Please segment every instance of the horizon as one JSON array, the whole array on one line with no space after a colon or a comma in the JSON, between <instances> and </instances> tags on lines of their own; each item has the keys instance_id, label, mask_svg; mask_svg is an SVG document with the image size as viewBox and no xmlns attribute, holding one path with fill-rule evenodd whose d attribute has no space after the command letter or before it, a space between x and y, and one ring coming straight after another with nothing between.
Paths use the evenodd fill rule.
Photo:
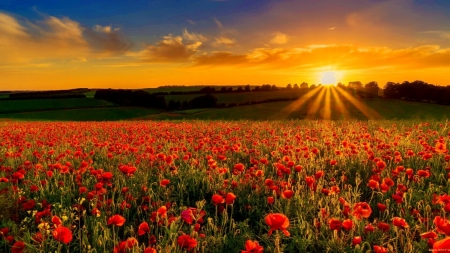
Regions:
<instances>
[{"instance_id":1,"label":"horizon","mask_svg":"<svg viewBox=\"0 0 450 253\"><path fill-rule=\"evenodd\" d=\"M162 86L233 86L273 84L283 88L289 83L327 84L348 83L354 81L365 83L377 81L381 89L388 82L397 82L422 80L428 83L443 86L450 85L450 78L447 74L450 63L450 30L446 26L450 21L450 2L441 0L429 1L420 0L378 1L370 0L338 2L330 0L319 1L305 0L272 1L266 0L251 2L236 0L195 0L188 3L170 0L162 2L146 1L129 3L121 1L75 1L53 2L32 0L20 3L14 0L7 0L0 4L0 72L2 79L0 90L5 91L44 90L62 90L82 87L92 89L113 88L132 89L155 88Z\"/></svg>"}]
</instances>

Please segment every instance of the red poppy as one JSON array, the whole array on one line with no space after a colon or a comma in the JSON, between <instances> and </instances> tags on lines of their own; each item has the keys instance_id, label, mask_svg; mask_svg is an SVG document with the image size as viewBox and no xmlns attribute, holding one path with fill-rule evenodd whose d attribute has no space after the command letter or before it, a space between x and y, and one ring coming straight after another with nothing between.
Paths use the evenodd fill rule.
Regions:
<instances>
[{"instance_id":1,"label":"red poppy","mask_svg":"<svg viewBox=\"0 0 450 253\"><path fill-rule=\"evenodd\" d=\"M338 230L341 228L341 224L342 225L340 220L335 218L330 218L329 221L328 220L330 230Z\"/></svg>"},{"instance_id":2,"label":"red poppy","mask_svg":"<svg viewBox=\"0 0 450 253\"><path fill-rule=\"evenodd\" d=\"M145 248L143 252L144 253L157 253L157 250L156 249L152 247L147 247L149 248Z\"/></svg>"},{"instance_id":3,"label":"red poppy","mask_svg":"<svg viewBox=\"0 0 450 253\"><path fill-rule=\"evenodd\" d=\"M388 248L383 247L376 245L375 244L373 248L375 253L386 253L388 252Z\"/></svg>"},{"instance_id":4,"label":"red poppy","mask_svg":"<svg viewBox=\"0 0 450 253\"><path fill-rule=\"evenodd\" d=\"M66 244L70 243L72 240L72 233L70 229L66 227L62 226L59 226L52 232L53 236L57 241L62 242Z\"/></svg>"},{"instance_id":5,"label":"red poppy","mask_svg":"<svg viewBox=\"0 0 450 253\"><path fill-rule=\"evenodd\" d=\"M178 245L182 248L192 249L196 247L197 245L197 241L193 238L192 238L188 235L182 235L178 237L177 241Z\"/></svg>"},{"instance_id":6,"label":"red poppy","mask_svg":"<svg viewBox=\"0 0 450 253\"><path fill-rule=\"evenodd\" d=\"M225 200L226 200L226 204L230 205L233 204L235 199L236 199L236 195L230 192L231 193L228 193Z\"/></svg>"},{"instance_id":7,"label":"red poppy","mask_svg":"<svg viewBox=\"0 0 450 253\"><path fill-rule=\"evenodd\" d=\"M266 198L268 199L267 200L268 204L273 204L275 200L274 197L270 196Z\"/></svg>"},{"instance_id":8,"label":"red poppy","mask_svg":"<svg viewBox=\"0 0 450 253\"><path fill-rule=\"evenodd\" d=\"M355 236L352 240L352 245L357 245L361 243L362 241L362 240L361 236Z\"/></svg>"},{"instance_id":9,"label":"red poppy","mask_svg":"<svg viewBox=\"0 0 450 253\"><path fill-rule=\"evenodd\" d=\"M379 187L379 182L375 180L371 179L371 181L370 179L368 185L372 190L380 188Z\"/></svg>"},{"instance_id":10,"label":"red poppy","mask_svg":"<svg viewBox=\"0 0 450 253\"><path fill-rule=\"evenodd\" d=\"M214 194L212 197L212 201L214 205L218 205L219 204L224 203L224 198L222 196L218 194Z\"/></svg>"},{"instance_id":11,"label":"red poppy","mask_svg":"<svg viewBox=\"0 0 450 253\"><path fill-rule=\"evenodd\" d=\"M165 187L170 183L170 180L166 179L163 179L162 181L161 179L160 186Z\"/></svg>"},{"instance_id":12,"label":"red poppy","mask_svg":"<svg viewBox=\"0 0 450 253\"><path fill-rule=\"evenodd\" d=\"M433 231L429 231L431 232L426 232L421 234L421 236L420 234L421 238L426 239L432 238L433 239L437 238L439 236Z\"/></svg>"},{"instance_id":13,"label":"red poppy","mask_svg":"<svg viewBox=\"0 0 450 253\"><path fill-rule=\"evenodd\" d=\"M262 246L261 247L257 241L246 240L245 246L246 250L241 251L241 253L262 253L264 248Z\"/></svg>"},{"instance_id":14,"label":"red poppy","mask_svg":"<svg viewBox=\"0 0 450 253\"><path fill-rule=\"evenodd\" d=\"M367 233L373 232L374 230L374 226L373 228L372 224L369 223L369 224L364 227L364 231Z\"/></svg>"},{"instance_id":15,"label":"red poppy","mask_svg":"<svg viewBox=\"0 0 450 253\"><path fill-rule=\"evenodd\" d=\"M377 226L378 229L384 231L382 232L386 232L390 230L390 225L386 223L382 222L379 222Z\"/></svg>"},{"instance_id":16,"label":"red poppy","mask_svg":"<svg viewBox=\"0 0 450 253\"><path fill-rule=\"evenodd\" d=\"M18 241L14 243L11 249L11 252L14 253L22 253L26 247L26 246L23 241Z\"/></svg>"},{"instance_id":17,"label":"red poppy","mask_svg":"<svg viewBox=\"0 0 450 253\"><path fill-rule=\"evenodd\" d=\"M343 221L342 222L342 227L346 230L348 231L352 229L353 225L353 223L351 219L347 219Z\"/></svg>"},{"instance_id":18,"label":"red poppy","mask_svg":"<svg viewBox=\"0 0 450 253\"><path fill-rule=\"evenodd\" d=\"M387 208L387 206L386 205L381 203L377 203L377 208L378 208L380 212L384 212Z\"/></svg>"},{"instance_id":19,"label":"red poppy","mask_svg":"<svg viewBox=\"0 0 450 253\"><path fill-rule=\"evenodd\" d=\"M293 198L292 197L294 193L292 190L284 190L282 193L281 197L287 199Z\"/></svg>"},{"instance_id":20,"label":"red poppy","mask_svg":"<svg viewBox=\"0 0 450 253\"><path fill-rule=\"evenodd\" d=\"M444 234L448 236L450 236L450 222L446 219L439 216L436 216L434 220L434 223L436 227L436 229L439 233Z\"/></svg>"},{"instance_id":21,"label":"red poppy","mask_svg":"<svg viewBox=\"0 0 450 253\"><path fill-rule=\"evenodd\" d=\"M110 225L123 226L123 224L124 224L126 220L123 216L117 214L112 216L108 219L108 220L107 224Z\"/></svg>"},{"instance_id":22,"label":"red poppy","mask_svg":"<svg viewBox=\"0 0 450 253\"><path fill-rule=\"evenodd\" d=\"M358 202L360 203L356 203L353 207L353 211L352 215L356 217L357 219L361 219L361 217L365 218L369 218L372 212L370 205L365 202Z\"/></svg>"},{"instance_id":23,"label":"red poppy","mask_svg":"<svg viewBox=\"0 0 450 253\"><path fill-rule=\"evenodd\" d=\"M270 229L268 233L269 237L275 229L276 230L280 229L286 236L290 236L290 235L289 231L285 230L289 227L289 220L284 214L278 213L274 213L266 216L265 219L266 224L270 227Z\"/></svg>"},{"instance_id":24,"label":"red poppy","mask_svg":"<svg viewBox=\"0 0 450 253\"><path fill-rule=\"evenodd\" d=\"M140 236L145 234L149 232L150 230L149 226L147 222L143 222L139 225L138 230L138 235Z\"/></svg>"},{"instance_id":25,"label":"red poppy","mask_svg":"<svg viewBox=\"0 0 450 253\"><path fill-rule=\"evenodd\" d=\"M398 227L401 228L408 228L409 226L403 218L398 217L394 217L393 220L393 225Z\"/></svg>"},{"instance_id":26,"label":"red poppy","mask_svg":"<svg viewBox=\"0 0 450 253\"><path fill-rule=\"evenodd\" d=\"M433 251L439 252L446 251L450 251L450 237L447 237L443 239L434 243L433 247Z\"/></svg>"}]
</instances>

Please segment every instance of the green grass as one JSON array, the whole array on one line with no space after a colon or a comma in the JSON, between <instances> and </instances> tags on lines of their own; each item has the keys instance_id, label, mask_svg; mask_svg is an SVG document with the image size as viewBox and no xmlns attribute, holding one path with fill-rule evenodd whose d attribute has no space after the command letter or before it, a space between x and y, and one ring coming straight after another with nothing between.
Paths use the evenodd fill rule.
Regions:
<instances>
[{"instance_id":1,"label":"green grass","mask_svg":"<svg viewBox=\"0 0 450 253\"><path fill-rule=\"evenodd\" d=\"M34 120L41 121L39 120L50 121L110 121L123 120L142 117L161 112L160 110L135 107L112 107L108 108L100 108L78 109L50 111L4 114L0 114L0 118L19 120Z\"/></svg>"},{"instance_id":2,"label":"green grass","mask_svg":"<svg viewBox=\"0 0 450 253\"><path fill-rule=\"evenodd\" d=\"M217 120L242 120L246 119L251 120L313 119L323 119L324 114L323 101L316 112L310 111L311 107L311 103L306 103L292 111L286 109L295 102L290 101L286 102L278 102L219 109L213 109L202 111L186 111L182 113L175 112L151 115L144 119L163 120L199 119L204 120L210 119ZM348 101L344 102L345 107L349 115L347 118L339 111L339 107L331 100L331 115L330 119L335 120L344 119L350 119L365 120L370 118L377 119L397 119L444 120L450 118L450 106L398 100L376 99L358 99L357 101L361 102L363 108L369 108L379 114L373 114L366 115Z\"/></svg>"},{"instance_id":3,"label":"green grass","mask_svg":"<svg viewBox=\"0 0 450 253\"><path fill-rule=\"evenodd\" d=\"M11 112L19 112L41 110L55 110L59 109L80 108L84 108L106 106L114 106L115 104L104 100L100 100L91 98L67 98L65 99L46 99L24 100L4 100L0 101L0 113Z\"/></svg>"},{"instance_id":4,"label":"green grass","mask_svg":"<svg viewBox=\"0 0 450 253\"><path fill-rule=\"evenodd\" d=\"M217 99L217 103L243 103L249 101L259 101L267 99L282 98L296 98L305 93L301 90L279 90L281 91L269 92L253 92L231 93L217 93L213 94ZM171 100L183 102L184 101L188 101L196 97L201 96L201 94L189 94L187 95L166 95L165 98L167 102Z\"/></svg>"}]
</instances>

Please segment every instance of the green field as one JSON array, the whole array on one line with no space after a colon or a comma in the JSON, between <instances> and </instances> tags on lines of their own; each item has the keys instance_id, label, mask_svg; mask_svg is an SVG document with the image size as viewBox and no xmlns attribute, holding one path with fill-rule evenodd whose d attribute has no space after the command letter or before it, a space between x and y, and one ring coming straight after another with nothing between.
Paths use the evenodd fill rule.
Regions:
<instances>
[{"instance_id":1,"label":"green field","mask_svg":"<svg viewBox=\"0 0 450 253\"><path fill-rule=\"evenodd\" d=\"M7 119L22 120L26 121L31 120L41 121L39 120L50 121L110 121L123 120L137 118L161 112L161 110L136 107L112 107L108 108L98 108L78 109L74 109L51 111L30 112L22 113L0 114L0 118Z\"/></svg>"},{"instance_id":2,"label":"green field","mask_svg":"<svg viewBox=\"0 0 450 253\"><path fill-rule=\"evenodd\" d=\"M100 100L91 98L68 98L64 99L46 99L24 100L0 100L0 113L19 112L33 111L42 110L56 110L60 109L81 108L101 107L106 106L115 106L115 104L104 100Z\"/></svg>"},{"instance_id":3,"label":"green field","mask_svg":"<svg viewBox=\"0 0 450 253\"><path fill-rule=\"evenodd\" d=\"M188 119L215 120L219 119L224 120L281 120L285 119L289 120L294 119L324 119L324 110L323 103L318 105L318 110L314 111L311 103L306 103L293 110L288 109L295 105L294 101L289 101L285 102L278 102L219 109L214 109L199 111L192 111L192 110L159 114L151 115L142 119L161 120L179 120ZM372 110L362 112L356 107L350 103L346 103L347 117L339 110L342 110L336 104L330 103L330 120L351 119L365 120L370 119L410 119L433 120L431 119L444 120L450 118L450 107L434 104L406 101L398 100L372 99L360 100L361 104L359 109Z\"/></svg>"},{"instance_id":4,"label":"green field","mask_svg":"<svg viewBox=\"0 0 450 253\"><path fill-rule=\"evenodd\" d=\"M249 101L259 101L267 99L282 98L296 98L306 93L302 90L278 90L280 91L269 92L265 91L261 92L252 92L230 93L216 93L212 94L217 98L217 103L243 103ZM194 98L203 95L201 94L188 94L186 95L168 95L164 96L167 102L171 100L183 102L184 101L188 101Z\"/></svg>"}]
</instances>

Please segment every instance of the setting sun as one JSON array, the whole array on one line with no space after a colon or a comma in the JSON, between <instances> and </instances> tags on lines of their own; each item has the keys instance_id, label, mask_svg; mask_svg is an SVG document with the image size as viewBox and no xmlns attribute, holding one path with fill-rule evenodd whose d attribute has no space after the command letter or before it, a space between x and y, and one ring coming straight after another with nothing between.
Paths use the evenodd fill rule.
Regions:
<instances>
[{"instance_id":1,"label":"setting sun","mask_svg":"<svg viewBox=\"0 0 450 253\"><path fill-rule=\"evenodd\" d=\"M336 83L336 72L332 71L327 71L322 73L321 72L321 76L320 81L322 85L335 85Z\"/></svg>"}]
</instances>

